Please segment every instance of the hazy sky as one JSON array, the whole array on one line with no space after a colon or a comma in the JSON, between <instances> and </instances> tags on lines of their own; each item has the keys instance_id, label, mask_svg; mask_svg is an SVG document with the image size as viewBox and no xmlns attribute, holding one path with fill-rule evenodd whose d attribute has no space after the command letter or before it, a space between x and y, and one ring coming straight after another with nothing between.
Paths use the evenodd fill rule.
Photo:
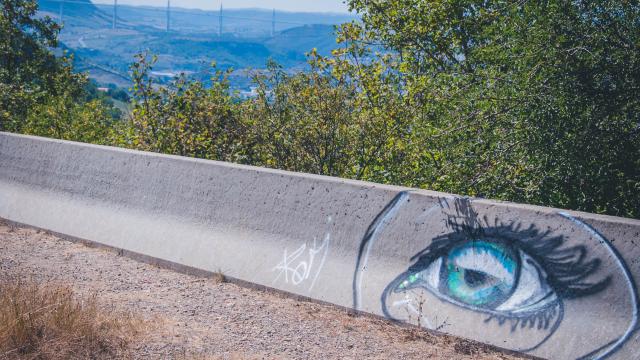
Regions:
<instances>
[{"instance_id":1,"label":"hazy sky","mask_svg":"<svg viewBox=\"0 0 640 360\"><path fill-rule=\"evenodd\" d=\"M273 8L281 10L290 11L323 12L339 12L344 13L349 10L342 0L226 0L222 0L223 8L264 8L269 9ZM171 5L177 7L207 9L219 9L221 2L220 0L171 0ZM118 0L118 4L158 6L166 6L167 0ZM101 3L112 4L114 0L93 0L94 3Z\"/></svg>"}]
</instances>

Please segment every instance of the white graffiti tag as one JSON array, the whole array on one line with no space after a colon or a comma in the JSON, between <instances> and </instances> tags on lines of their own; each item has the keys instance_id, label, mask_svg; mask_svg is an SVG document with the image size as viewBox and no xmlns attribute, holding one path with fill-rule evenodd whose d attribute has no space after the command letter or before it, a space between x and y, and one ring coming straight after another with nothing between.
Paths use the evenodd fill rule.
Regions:
<instances>
[{"instance_id":1,"label":"white graffiti tag","mask_svg":"<svg viewBox=\"0 0 640 360\"><path fill-rule=\"evenodd\" d=\"M330 233L327 233L321 243L314 237L312 245L303 244L294 251L290 253L285 249L281 262L273 268L273 271L278 271L278 275L274 281L274 283L284 276L284 283L291 283L296 286L312 278L309 288L309 292L312 289L323 267L329 249L330 239ZM319 264L316 260L320 258Z\"/></svg>"}]
</instances>

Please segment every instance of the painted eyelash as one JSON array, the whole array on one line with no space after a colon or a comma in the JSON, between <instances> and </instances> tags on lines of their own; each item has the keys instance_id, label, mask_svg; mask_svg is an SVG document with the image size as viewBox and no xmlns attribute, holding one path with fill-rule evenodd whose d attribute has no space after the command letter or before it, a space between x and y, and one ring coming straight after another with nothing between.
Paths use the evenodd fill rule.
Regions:
<instances>
[{"instance_id":1,"label":"painted eyelash","mask_svg":"<svg viewBox=\"0 0 640 360\"><path fill-rule=\"evenodd\" d=\"M444 256L457 246L477 239L490 238L500 241L516 250L524 252L538 263L546 275L546 280L558 299L535 311L520 313L501 313L484 309L477 309L461 304L461 306L488 313L485 323L496 320L500 326L510 321L511 332L519 328L526 328L551 329L549 334L538 346L548 339L557 329L564 316L563 300L585 296L599 292L608 286L611 280L610 276L596 282L589 282L584 280L597 272L602 262L598 259L587 260L587 249L583 246L563 247L566 238L562 235L554 236L550 230L541 232L532 225L524 229L520 223L505 224L496 219L492 225L482 226L477 217L470 219L473 213L468 213L463 217L449 217L448 223L453 232L434 238L429 246L412 257L412 265L387 287L385 294L399 288L402 279L424 270L434 261ZM482 219L485 224L490 223L486 217ZM382 310L388 315L386 305Z\"/></svg>"},{"instance_id":2,"label":"painted eyelash","mask_svg":"<svg viewBox=\"0 0 640 360\"><path fill-rule=\"evenodd\" d=\"M510 327L512 332L517 330L518 327L523 328L533 328L535 327L539 330L543 329L546 330L552 325L552 320L558 316L558 319L553 324L554 326L562 320L564 312L562 301L557 301L535 313L529 314L522 317L511 317L504 315L491 314L484 320L485 324L495 320L502 326L508 321L510 322Z\"/></svg>"},{"instance_id":3,"label":"painted eyelash","mask_svg":"<svg viewBox=\"0 0 640 360\"><path fill-rule=\"evenodd\" d=\"M588 251L586 247L581 245L563 248L566 241L564 235L553 236L551 229L541 232L532 225L523 229L521 223L515 222L508 224L495 219L493 224L484 227L479 220L459 222L450 216L448 223L452 230L452 233L435 238L431 246L411 258L413 260L428 252L433 247L444 253L459 243L483 237L495 238L524 251L541 265L547 276L547 280L560 299L572 299L594 294L603 290L611 283L611 276L596 282L584 281L598 271L602 262L598 258L587 260ZM484 216L484 224L490 224L489 220Z\"/></svg>"}]
</instances>

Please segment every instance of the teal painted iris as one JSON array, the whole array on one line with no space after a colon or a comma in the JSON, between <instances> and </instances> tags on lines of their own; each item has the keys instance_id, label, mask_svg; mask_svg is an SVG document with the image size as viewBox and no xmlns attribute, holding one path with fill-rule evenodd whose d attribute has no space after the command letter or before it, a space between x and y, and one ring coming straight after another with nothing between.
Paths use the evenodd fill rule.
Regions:
<instances>
[{"instance_id":1,"label":"teal painted iris","mask_svg":"<svg viewBox=\"0 0 640 360\"><path fill-rule=\"evenodd\" d=\"M516 273L518 265L517 254L507 246L500 243L479 240L468 242L452 249L446 259L445 273L441 285L451 298L466 304L481 307L489 307L506 299L512 291L516 282Z\"/></svg>"}]
</instances>

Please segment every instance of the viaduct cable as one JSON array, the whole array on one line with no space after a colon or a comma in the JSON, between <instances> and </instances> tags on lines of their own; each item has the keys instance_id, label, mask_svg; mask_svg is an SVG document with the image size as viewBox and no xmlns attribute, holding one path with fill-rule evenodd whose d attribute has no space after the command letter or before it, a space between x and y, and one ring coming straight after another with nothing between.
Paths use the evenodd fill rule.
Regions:
<instances>
[{"instance_id":1,"label":"viaduct cable","mask_svg":"<svg viewBox=\"0 0 640 360\"><path fill-rule=\"evenodd\" d=\"M117 0L114 0L113 11L113 29L116 29L117 25Z\"/></svg>"},{"instance_id":2,"label":"viaduct cable","mask_svg":"<svg viewBox=\"0 0 640 360\"><path fill-rule=\"evenodd\" d=\"M219 15L219 23L218 36L221 37L222 35L223 17L223 6L221 2L220 6Z\"/></svg>"},{"instance_id":3,"label":"viaduct cable","mask_svg":"<svg viewBox=\"0 0 640 360\"><path fill-rule=\"evenodd\" d=\"M170 0L167 0L166 20L166 32L169 32L170 30Z\"/></svg>"},{"instance_id":4,"label":"viaduct cable","mask_svg":"<svg viewBox=\"0 0 640 360\"><path fill-rule=\"evenodd\" d=\"M271 37L274 37L275 33L275 27L276 23L275 18L276 14L275 9L274 7L272 15L271 33Z\"/></svg>"}]
</instances>

